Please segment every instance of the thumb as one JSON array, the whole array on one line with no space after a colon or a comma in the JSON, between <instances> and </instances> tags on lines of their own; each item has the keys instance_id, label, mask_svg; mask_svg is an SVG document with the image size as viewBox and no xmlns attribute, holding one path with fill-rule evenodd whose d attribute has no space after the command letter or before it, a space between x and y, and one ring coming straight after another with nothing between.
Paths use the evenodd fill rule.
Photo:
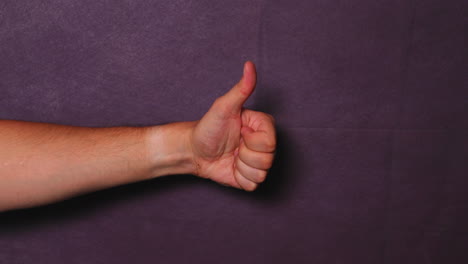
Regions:
<instances>
[{"instance_id":1,"label":"thumb","mask_svg":"<svg viewBox=\"0 0 468 264\"><path fill-rule=\"evenodd\" d=\"M256 72L255 65L250 61L248 61L244 64L243 75L240 81L229 91L222 97L222 101L225 109L230 111L232 113L240 113L242 107L245 102L253 92L256 84Z\"/></svg>"}]
</instances>

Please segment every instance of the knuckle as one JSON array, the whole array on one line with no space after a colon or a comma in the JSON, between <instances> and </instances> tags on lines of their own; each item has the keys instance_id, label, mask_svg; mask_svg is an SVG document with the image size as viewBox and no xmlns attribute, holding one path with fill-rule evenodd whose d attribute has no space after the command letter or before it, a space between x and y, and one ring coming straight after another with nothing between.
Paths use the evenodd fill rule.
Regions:
<instances>
[{"instance_id":1,"label":"knuckle","mask_svg":"<svg viewBox=\"0 0 468 264\"><path fill-rule=\"evenodd\" d=\"M272 138L269 138L265 140L265 146L267 149L267 150L272 152L273 151L276 149L276 140Z\"/></svg>"},{"instance_id":2,"label":"knuckle","mask_svg":"<svg viewBox=\"0 0 468 264\"><path fill-rule=\"evenodd\" d=\"M271 156L267 155L263 155L263 157L261 159L261 165L263 169L267 169L271 168L273 160Z\"/></svg>"},{"instance_id":3,"label":"knuckle","mask_svg":"<svg viewBox=\"0 0 468 264\"><path fill-rule=\"evenodd\" d=\"M262 171L257 177L257 181L260 183L265 181L267 174L265 171Z\"/></svg>"},{"instance_id":4,"label":"knuckle","mask_svg":"<svg viewBox=\"0 0 468 264\"><path fill-rule=\"evenodd\" d=\"M244 190L250 192L254 191L257 187L257 184L252 182L250 183L246 186L245 185Z\"/></svg>"},{"instance_id":5,"label":"knuckle","mask_svg":"<svg viewBox=\"0 0 468 264\"><path fill-rule=\"evenodd\" d=\"M266 120L267 120L274 124L275 123L275 119L272 115L267 113L263 113L264 116Z\"/></svg>"},{"instance_id":6,"label":"knuckle","mask_svg":"<svg viewBox=\"0 0 468 264\"><path fill-rule=\"evenodd\" d=\"M244 189L244 190L249 192L254 191L257 187L257 183L254 182L249 180L247 180L243 182L242 189Z\"/></svg>"},{"instance_id":7,"label":"knuckle","mask_svg":"<svg viewBox=\"0 0 468 264\"><path fill-rule=\"evenodd\" d=\"M270 114L268 114L268 118L271 120L273 124L276 122L275 118Z\"/></svg>"}]
</instances>

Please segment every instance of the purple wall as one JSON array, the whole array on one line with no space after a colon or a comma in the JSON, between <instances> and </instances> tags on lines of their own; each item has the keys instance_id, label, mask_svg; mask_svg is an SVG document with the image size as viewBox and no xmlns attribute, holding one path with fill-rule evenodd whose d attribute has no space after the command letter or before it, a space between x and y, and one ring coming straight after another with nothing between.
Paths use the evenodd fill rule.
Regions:
<instances>
[{"instance_id":1,"label":"purple wall","mask_svg":"<svg viewBox=\"0 0 468 264\"><path fill-rule=\"evenodd\" d=\"M467 263L468 230L468 2L461 0L380 0L344 1L292 0L188 1L176 0L142 1L1 0L0 5L0 119L14 119L86 126L149 125L200 118L215 98L227 91L241 75L242 62L249 59L257 63L259 78L257 90L246 106L273 114L278 119L279 147L276 162L267 181L255 193L245 193L190 176L168 177L99 192L43 207L0 214L0 263L233 263Z\"/></svg>"}]
</instances>

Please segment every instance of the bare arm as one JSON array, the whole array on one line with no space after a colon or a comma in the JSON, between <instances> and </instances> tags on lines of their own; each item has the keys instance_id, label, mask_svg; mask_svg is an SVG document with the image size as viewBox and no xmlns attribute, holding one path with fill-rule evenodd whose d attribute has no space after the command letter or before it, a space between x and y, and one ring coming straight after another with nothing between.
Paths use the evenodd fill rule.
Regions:
<instances>
[{"instance_id":1,"label":"bare arm","mask_svg":"<svg viewBox=\"0 0 468 264\"><path fill-rule=\"evenodd\" d=\"M30 207L57 201L81 194L118 185L174 174L192 174L215 181L219 183L248 191L254 191L259 183L263 182L273 161L276 142L274 120L270 115L245 109L242 106L255 89L256 77L255 65L248 61L244 66L243 78L228 92L216 100L209 110L199 121L174 123L165 125L140 128L130 127L98 128L90 128L30 122L0 120L0 211Z\"/></svg>"},{"instance_id":2,"label":"bare arm","mask_svg":"<svg viewBox=\"0 0 468 264\"><path fill-rule=\"evenodd\" d=\"M60 200L79 194L123 184L152 178L164 175L195 173L192 157L188 148L188 133L193 123L178 123L152 127L136 128L130 127L96 128L75 127L50 124L14 121L0 121L0 211L15 208L30 207Z\"/></svg>"}]
</instances>

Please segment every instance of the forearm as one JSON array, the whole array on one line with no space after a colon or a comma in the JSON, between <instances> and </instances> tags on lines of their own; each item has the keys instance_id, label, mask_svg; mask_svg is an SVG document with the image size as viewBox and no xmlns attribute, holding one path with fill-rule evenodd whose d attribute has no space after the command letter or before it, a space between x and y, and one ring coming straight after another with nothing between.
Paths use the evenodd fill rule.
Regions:
<instances>
[{"instance_id":1,"label":"forearm","mask_svg":"<svg viewBox=\"0 0 468 264\"><path fill-rule=\"evenodd\" d=\"M127 183L149 179L164 175L174 174L193 173L194 169L188 142L188 134L193 123L178 123L160 126L137 128L133 127L89 128L37 123L13 121L0 121L0 211L35 206L68 198L72 196Z\"/></svg>"}]
</instances>

